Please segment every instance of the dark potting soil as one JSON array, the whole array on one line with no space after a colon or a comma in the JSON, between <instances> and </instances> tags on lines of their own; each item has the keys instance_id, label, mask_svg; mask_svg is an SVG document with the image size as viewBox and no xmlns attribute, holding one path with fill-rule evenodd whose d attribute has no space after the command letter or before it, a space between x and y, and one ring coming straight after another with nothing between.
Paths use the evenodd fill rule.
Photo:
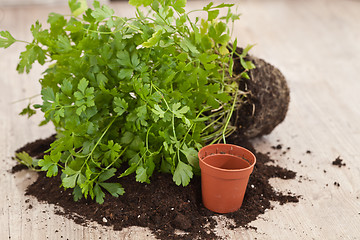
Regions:
<instances>
[{"instance_id":1,"label":"dark potting soil","mask_svg":"<svg viewBox=\"0 0 360 240\"><path fill-rule=\"evenodd\" d=\"M245 60L250 61L257 67L248 71L249 79L242 79L239 83L239 88L244 92L248 92L244 101L244 95L239 95L240 101L243 102L234 113L232 120L233 120L232 124L238 128L245 137L252 138L262 136L271 133L274 128L285 119L290 101L290 91L286 79L279 69L264 60L248 54ZM238 74L242 73L244 69L241 63L237 57L234 57L234 72ZM236 52L240 54L243 52L243 49L238 47Z\"/></svg>"},{"instance_id":2,"label":"dark potting soil","mask_svg":"<svg viewBox=\"0 0 360 240\"><path fill-rule=\"evenodd\" d=\"M137 183L133 175L119 179L115 178L110 180L120 182L127 193L117 198L107 194L104 204L100 205L89 199L73 202L72 191L59 188L61 181L60 176L47 178L44 173L39 173L38 179L26 189L26 194L36 197L41 202L53 204L59 207L56 213L64 216L86 226L89 221L95 221L102 225L113 226L114 230L119 230L131 226L149 227L157 238L164 239L220 239L213 230L216 225L216 220L212 217L219 215L204 208L201 201L201 182L199 176L195 176L187 187L176 186L169 174L155 173L151 179L151 184ZM257 162L251 175L241 209L235 212L223 215L233 220L235 224L226 224L229 229L240 227L252 228L249 224L268 209L272 209L271 200L282 204L299 201L299 197L289 192L285 193L277 192L269 183L270 178L280 178L285 180L295 178L296 173L278 166L268 165L269 162L275 162L266 155L255 151L250 142L244 140L238 135L233 135L227 142L243 146L256 154ZM21 148L17 152L25 151L32 157L40 158L55 138L51 136L28 144ZM176 228L186 233L180 236L175 233ZM23 169L17 165L12 169L15 171Z\"/></svg>"},{"instance_id":3,"label":"dark potting soil","mask_svg":"<svg viewBox=\"0 0 360 240\"><path fill-rule=\"evenodd\" d=\"M151 179L151 184L137 183L133 175L121 179L115 178L110 180L120 182L125 189L126 193L118 198L107 195L104 203L100 205L89 199L73 202L72 191L59 188L61 181L60 176L47 178L44 173L39 173L38 179L26 189L26 194L34 196L41 202L53 204L59 207L56 213L64 216L86 226L89 221L95 221L102 225L113 226L114 230L119 230L131 226L149 227L159 239L220 239L213 231L217 221L212 217L219 215L204 208L201 201L201 182L199 176L195 176L187 187L176 186L169 174L155 173ZM235 224L226 224L229 229L240 227L253 228L248 225L267 209L272 209L270 201L274 201L282 204L299 201L299 197L289 193L277 192L269 183L269 179L274 177L286 180L295 178L296 173L278 166L268 165L269 162L275 162L266 155L255 151L250 142L242 139L239 135L233 135L227 142L242 146L255 153L257 160L254 170L250 177L243 204L240 210L233 213L223 214L228 218L233 220ZM32 157L40 158L44 155L44 151L49 147L56 137L52 136L46 139L41 139L28 144L16 151L19 152L25 151ZM24 169L17 164L13 169L14 172ZM175 234L176 229L184 231L184 235Z\"/></svg>"}]
</instances>

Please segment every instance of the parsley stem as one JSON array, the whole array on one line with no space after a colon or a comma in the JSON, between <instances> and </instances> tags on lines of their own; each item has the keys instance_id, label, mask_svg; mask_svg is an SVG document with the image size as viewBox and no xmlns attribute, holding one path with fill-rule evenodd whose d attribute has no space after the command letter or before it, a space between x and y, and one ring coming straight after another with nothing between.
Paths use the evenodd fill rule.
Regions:
<instances>
[{"instance_id":1,"label":"parsley stem","mask_svg":"<svg viewBox=\"0 0 360 240\"><path fill-rule=\"evenodd\" d=\"M177 139L176 131L175 126L175 115L173 112L172 119L172 126L175 142L176 140L176 146L177 144L176 148L177 152L178 164L180 161L180 143ZM177 166L176 165L174 161L173 163L173 167Z\"/></svg>"},{"instance_id":2,"label":"parsley stem","mask_svg":"<svg viewBox=\"0 0 360 240\"><path fill-rule=\"evenodd\" d=\"M94 152L96 148L100 143L102 139L105 135L111 126L117 118L116 116L109 124L104 131L96 143L92 150L89 154L87 158L82 166L80 170L80 172L85 165L86 165L90 158L92 159L93 152Z\"/></svg>"},{"instance_id":3,"label":"parsley stem","mask_svg":"<svg viewBox=\"0 0 360 240\"><path fill-rule=\"evenodd\" d=\"M13 104L27 100L30 100L39 96L41 96L41 94L35 94L37 95L33 95L33 96L21 99L11 102L11 104Z\"/></svg>"},{"instance_id":4,"label":"parsley stem","mask_svg":"<svg viewBox=\"0 0 360 240\"><path fill-rule=\"evenodd\" d=\"M16 40L16 42L19 42L27 44L33 44L27 41L21 40L20 40Z\"/></svg>"},{"instance_id":5,"label":"parsley stem","mask_svg":"<svg viewBox=\"0 0 360 240\"><path fill-rule=\"evenodd\" d=\"M222 137L223 137L223 141L226 145L225 133L227 129L229 123L234 110L236 104L237 98L238 89L236 89L235 92L235 94L232 106L228 117L226 123L224 127Z\"/></svg>"},{"instance_id":6,"label":"parsley stem","mask_svg":"<svg viewBox=\"0 0 360 240\"><path fill-rule=\"evenodd\" d=\"M148 144L149 133L151 129L153 126L152 124L147 131L146 137L146 141L145 142L147 151L149 151L151 153L149 149Z\"/></svg>"},{"instance_id":7,"label":"parsley stem","mask_svg":"<svg viewBox=\"0 0 360 240\"><path fill-rule=\"evenodd\" d=\"M99 178L99 177L102 173L110 168L122 155L127 149L127 147L125 147L123 151L115 158L117 159L113 159L115 160L111 162L107 167L102 169L99 173L95 174L97 175L91 179L87 184L87 185L91 183L91 182L95 182L96 179Z\"/></svg>"},{"instance_id":8,"label":"parsley stem","mask_svg":"<svg viewBox=\"0 0 360 240\"><path fill-rule=\"evenodd\" d=\"M213 121L201 130L201 133L205 131L205 130L209 128L215 124L219 122L219 120L222 120L223 118L223 116L221 116L219 117Z\"/></svg>"}]
</instances>

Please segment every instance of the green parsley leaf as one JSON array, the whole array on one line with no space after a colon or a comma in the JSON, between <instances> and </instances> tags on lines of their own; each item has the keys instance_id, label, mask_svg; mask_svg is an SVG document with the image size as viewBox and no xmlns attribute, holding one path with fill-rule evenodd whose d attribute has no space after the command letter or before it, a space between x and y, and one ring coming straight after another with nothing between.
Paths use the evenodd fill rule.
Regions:
<instances>
[{"instance_id":1,"label":"green parsley leaf","mask_svg":"<svg viewBox=\"0 0 360 240\"><path fill-rule=\"evenodd\" d=\"M158 104L155 104L154 107L154 109L151 109L153 113L157 116L157 120L159 118L164 118L165 111L162 110Z\"/></svg>"},{"instance_id":2,"label":"green parsley leaf","mask_svg":"<svg viewBox=\"0 0 360 240\"><path fill-rule=\"evenodd\" d=\"M86 89L89 83L85 78L82 78L79 83L78 85L78 89L84 94L85 93L85 89Z\"/></svg>"},{"instance_id":3,"label":"green parsley leaf","mask_svg":"<svg viewBox=\"0 0 360 240\"><path fill-rule=\"evenodd\" d=\"M71 82L69 81L71 80L65 79L62 84L61 87L62 92L66 95L71 96L72 94L72 89L73 87Z\"/></svg>"},{"instance_id":4,"label":"green parsley leaf","mask_svg":"<svg viewBox=\"0 0 360 240\"><path fill-rule=\"evenodd\" d=\"M57 45L58 47L58 51L61 53L67 53L71 51L72 49L71 44L69 39L65 36L60 35L59 37L58 35L58 41Z\"/></svg>"},{"instance_id":5,"label":"green parsley leaf","mask_svg":"<svg viewBox=\"0 0 360 240\"><path fill-rule=\"evenodd\" d=\"M125 192L124 188L122 187L120 183L106 183L103 182L99 183L99 185L108 191L111 195L115 197L119 197L119 196L124 194Z\"/></svg>"},{"instance_id":6,"label":"green parsley leaf","mask_svg":"<svg viewBox=\"0 0 360 240\"><path fill-rule=\"evenodd\" d=\"M78 186L77 185L74 189L72 195L73 193L74 201L76 201L80 200L83 196L81 188Z\"/></svg>"},{"instance_id":7,"label":"green parsley leaf","mask_svg":"<svg viewBox=\"0 0 360 240\"><path fill-rule=\"evenodd\" d=\"M207 11L211 9L211 8L214 4L215 3L211 2L209 4L204 7L203 8L204 11Z\"/></svg>"},{"instance_id":8,"label":"green parsley leaf","mask_svg":"<svg viewBox=\"0 0 360 240\"><path fill-rule=\"evenodd\" d=\"M45 101L51 102L55 102L55 95L53 89L49 87L46 87L41 90L42 99Z\"/></svg>"},{"instance_id":9,"label":"green parsley leaf","mask_svg":"<svg viewBox=\"0 0 360 240\"><path fill-rule=\"evenodd\" d=\"M97 184L95 184L93 191L94 194L96 198L96 202L100 204L103 204L104 202L105 193L102 191L100 186L97 182Z\"/></svg>"},{"instance_id":10,"label":"green parsley leaf","mask_svg":"<svg viewBox=\"0 0 360 240\"><path fill-rule=\"evenodd\" d=\"M27 107L23 109L20 113L20 115L27 115L28 117L29 118L37 112L35 110L31 108L31 104L29 103Z\"/></svg>"},{"instance_id":11,"label":"green parsley leaf","mask_svg":"<svg viewBox=\"0 0 360 240\"><path fill-rule=\"evenodd\" d=\"M129 52L125 50L123 51L119 51L116 56L117 56L117 62L121 65L126 67L130 67L131 69L132 65Z\"/></svg>"},{"instance_id":12,"label":"green parsley leaf","mask_svg":"<svg viewBox=\"0 0 360 240\"><path fill-rule=\"evenodd\" d=\"M100 88L105 88L106 83L108 82L108 78L102 73L98 73L96 77L97 81L98 84Z\"/></svg>"},{"instance_id":13,"label":"green parsley leaf","mask_svg":"<svg viewBox=\"0 0 360 240\"><path fill-rule=\"evenodd\" d=\"M128 104L125 100L118 97L115 97L114 99L114 103L115 107L114 110L117 114L119 116L123 115L123 113L127 110L128 106Z\"/></svg>"},{"instance_id":14,"label":"green parsley leaf","mask_svg":"<svg viewBox=\"0 0 360 240\"><path fill-rule=\"evenodd\" d=\"M189 164L195 168L199 168L199 164L198 153L194 148L188 148L184 146L182 150L180 151L185 155L187 159Z\"/></svg>"},{"instance_id":15,"label":"green parsley leaf","mask_svg":"<svg viewBox=\"0 0 360 240\"><path fill-rule=\"evenodd\" d=\"M153 36L146 41L147 42L142 43L142 46L148 48L154 46L159 43L160 40L162 35L162 29L160 29L151 35Z\"/></svg>"},{"instance_id":16,"label":"green parsley leaf","mask_svg":"<svg viewBox=\"0 0 360 240\"><path fill-rule=\"evenodd\" d=\"M214 10L212 11L208 11L208 21L211 21L217 18L220 12L219 10Z\"/></svg>"},{"instance_id":17,"label":"green parsley leaf","mask_svg":"<svg viewBox=\"0 0 360 240\"><path fill-rule=\"evenodd\" d=\"M191 109L187 106L185 106L180 109L179 108L181 107L181 103L174 103L172 106L172 111L177 118L183 118L185 113L186 113Z\"/></svg>"},{"instance_id":18,"label":"green parsley leaf","mask_svg":"<svg viewBox=\"0 0 360 240\"><path fill-rule=\"evenodd\" d=\"M128 131L123 134L122 135L120 139L120 143L126 145L130 144L133 140L134 138L134 134Z\"/></svg>"},{"instance_id":19,"label":"green parsley leaf","mask_svg":"<svg viewBox=\"0 0 360 240\"><path fill-rule=\"evenodd\" d=\"M144 183L142 182L148 182L148 178L146 169L142 166L138 166L136 170L136 181Z\"/></svg>"},{"instance_id":20,"label":"green parsley leaf","mask_svg":"<svg viewBox=\"0 0 360 240\"><path fill-rule=\"evenodd\" d=\"M29 73L32 67L32 64L37 60L42 66L45 62L45 53L40 47L36 45L31 44L26 46L26 50L21 53L20 56L20 61L17 67L17 71L22 74L25 70L27 74L28 73Z\"/></svg>"},{"instance_id":21,"label":"green parsley leaf","mask_svg":"<svg viewBox=\"0 0 360 240\"><path fill-rule=\"evenodd\" d=\"M173 177L173 181L178 185L182 184L182 186L186 186L189 184L190 180L192 177L193 176L192 167L186 164L181 161L180 160L175 170Z\"/></svg>"},{"instance_id":22,"label":"green parsley leaf","mask_svg":"<svg viewBox=\"0 0 360 240\"><path fill-rule=\"evenodd\" d=\"M39 160L38 165L40 166L42 171L47 171L47 172L46 176L49 177L56 176L58 173L58 168L57 163L60 159L61 155L61 153L57 153L57 154L50 155L45 155L43 159Z\"/></svg>"},{"instance_id":23,"label":"green parsley leaf","mask_svg":"<svg viewBox=\"0 0 360 240\"><path fill-rule=\"evenodd\" d=\"M11 46L12 44L16 42L16 39L7 31L1 31L0 34L1 38L0 36L0 48L5 48L5 49Z\"/></svg>"},{"instance_id":24,"label":"green parsley leaf","mask_svg":"<svg viewBox=\"0 0 360 240\"><path fill-rule=\"evenodd\" d=\"M247 45L243 50L243 51L240 56L242 58L243 58L247 55L249 50L253 48L255 45Z\"/></svg>"},{"instance_id":25,"label":"green parsley leaf","mask_svg":"<svg viewBox=\"0 0 360 240\"><path fill-rule=\"evenodd\" d=\"M142 5L145 7L150 5L155 1L153 0L129 0L129 4L130 4L136 7L140 7Z\"/></svg>"},{"instance_id":26,"label":"green parsley leaf","mask_svg":"<svg viewBox=\"0 0 360 240\"><path fill-rule=\"evenodd\" d=\"M118 76L121 79L130 79L133 74L133 69L127 69L124 68L120 69Z\"/></svg>"},{"instance_id":27,"label":"green parsley leaf","mask_svg":"<svg viewBox=\"0 0 360 240\"><path fill-rule=\"evenodd\" d=\"M122 177L127 176L131 174L136 171L137 167L138 169L138 164L132 164L129 168L124 171L119 177L119 178Z\"/></svg>"},{"instance_id":28,"label":"green parsley leaf","mask_svg":"<svg viewBox=\"0 0 360 240\"><path fill-rule=\"evenodd\" d=\"M83 13L88 8L86 0L69 0L68 3L71 10L73 16L76 17Z\"/></svg>"},{"instance_id":29,"label":"green parsley leaf","mask_svg":"<svg viewBox=\"0 0 360 240\"><path fill-rule=\"evenodd\" d=\"M104 20L105 19L109 18L114 14L114 10L105 5L103 5L102 8L95 8L95 9L91 14L96 20L100 22Z\"/></svg>"},{"instance_id":30,"label":"green parsley leaf","mask_svg":"<svg viewBox=\"0 0 360 240\"><path fill-rule=\"evenodd\" d=\"M195 53L193 54L198 54L199 52L196 47L188 38L184 38L180 43L180 45L182 48L184 50L188 52Z\"/></svg>"},{"instance_id":31,"label":"green parsley leaf","mask_svg":"<svg viewBox=\"0 0 360 240\"><path fill-rule=\"evenodd\" d=\"M109 169L108 169L102 172L99 176L99 182L104 182L114 176L117 170L115 168L111 168Z\"/></svg>"},{"instance_id":32,"label":"green parsley leaf","mask_svg":"<svg viewBox=\"0 0 360 240\"><path fill-rule=\"evenodd\" d=\"M27 152L23 151L15 154L16 160L20 163L26 166L31 169L35 170L38 165L38 161L37 159L33 159Z\"/></svg>"},{"instance_id":33,"label":"green parsley leaf","mask_svg":"<svg viewBox=\"0 0 360 240\"><path fill-rule=\"evenodd\" d=\"M76 184L76 182L79 176L79 172L76 172L75 174L68 176L66 176L66 177L62 179L62 185L66 188L74 188Z\"/></svg>"},{"instance_id":34,"label":"green parsley leaf","mask_svg":"<svg viewBox=\"0 0 360 240\"><path fill-rule=\"evenodd\" d=\"M176 0L173 6L173 7L177 12L181 14L185 12L184 7L186 6L187 0Z\"/></svg>"}]
</instances>

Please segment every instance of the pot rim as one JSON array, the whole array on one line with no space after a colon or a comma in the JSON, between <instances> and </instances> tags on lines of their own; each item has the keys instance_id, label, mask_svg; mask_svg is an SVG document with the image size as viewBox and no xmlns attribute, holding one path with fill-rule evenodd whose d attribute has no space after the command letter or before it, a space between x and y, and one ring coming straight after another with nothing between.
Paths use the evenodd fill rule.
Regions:
<instances>
[{"instance_id":1,"label":"pot rim","mask_svg":"<svg viewBox=\"0 0 360 240\"><path fill-rule=\"evenodd\" d=\"M200 149L198 153L198 159L207 166L212 168L214 169L221 170L225 171L226 170L220 168L214 167L204 162L203 159L210 156L217 155L231 155L242 159L248 162L249 163L249 167L241 169L240 170L247 170L253 168L256 163L256 157L253 152L243 147L234 144L218 143L220 144L215 144L207 145ZM221 153L222 147L226 151L228 147L231 147L231 151L236 151L236 150L241 152L243 156L230 153ZM203 157L200 156L203 155L203 152L210 148L214 148L214 147L220 150L221 151L215 152L209 152L209 154ZM248 160L244 157L245 153L251 156ZM234 172L239 171L239 170L228 170L225 172Z\"/></svg>"},{"instance_id":2,"label":"pot rim","mask_svg":"<svg viewBox=\"0 0 360 240\"><path fill-rule=\"evenodd\" d=\"M215 170L218 171L230 173L242 172L247 171L253 169L254 166L256 162L256 158L254 154L250 151L244 148L246 150L251 154L254 160L252 163L248 160L243 157L231 154L212 154L205 157L201 159L200 157L199 159L203 165L204 164L207 167ZM229 156L234 157L239 159L244 160L249 163L249 166L245 168L237 169L226 169L213 166L205 162L204 160L213 156L217 156L215 155L225 156L223 157Z\"/></svg>"}]
</instances>

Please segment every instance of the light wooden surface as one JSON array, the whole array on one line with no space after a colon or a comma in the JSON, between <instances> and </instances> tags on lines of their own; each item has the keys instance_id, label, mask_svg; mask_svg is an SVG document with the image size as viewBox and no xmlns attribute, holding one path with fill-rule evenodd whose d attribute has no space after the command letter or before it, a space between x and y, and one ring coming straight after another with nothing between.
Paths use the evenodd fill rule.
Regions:
<instances>
[{"instance_id":1,"label":"light wooden surface","mask_svg":"<svg viewBox=\"0 0 360 240\"><path fill-rule=\"evenodd\" d=\"M308 0L302 1L280 0L249 0L240 2L238 11L242 13L241 20L235 28L235 33L242 45L256 43L253 54L266 60L279 68L287 78L291 91L291 104L286 120L269 135L254 141L257 150L264 152L270 151L273 158L278 159L275 163L297 172L297 179L288 181L273 179L272 183L275 188L285 192L289 190L303 198L296 204L274 205L274 209L267 212L249 225L257 227L257 231L241 229L231 231L221 227L225 220L219 219L218 234L230 239L360 239L360 54L360 1L352 0ZM17 75L15 70L19 53L24 46L16 46L5 50L0 50L0 225L0 239L40 239L151 239L149 230L136 227L117 232L94 223L89 223L89 227L79 226L72 221L54 214L54 206L37 202L34 198L24 195L25 187L33 181L36 175L24 171L13 175L8 172L14 164L12 157L15 149L30 141L53 134L51 126L38 128L41 115L28 119L17 115L28 102L12 102L37 94L40 88L37 81L42 69L37 67L30 75ZM21 39L30 39L28 30L33 22L38 19L45 23L47 14L52 11L67 12L66 7L51 6L37 7L0 7L0 30L8 30ZM121 14L128 14L127 3L117 3L112 6ZM291 149L285 154L270 148L279 143ZM330 164L339 156L345 161L346 167L339 168ZM205 3L189 1L189 7L202 6ZM334 182L340 183L340 187L334 186Z\"/></svg>"}]
</instances>

